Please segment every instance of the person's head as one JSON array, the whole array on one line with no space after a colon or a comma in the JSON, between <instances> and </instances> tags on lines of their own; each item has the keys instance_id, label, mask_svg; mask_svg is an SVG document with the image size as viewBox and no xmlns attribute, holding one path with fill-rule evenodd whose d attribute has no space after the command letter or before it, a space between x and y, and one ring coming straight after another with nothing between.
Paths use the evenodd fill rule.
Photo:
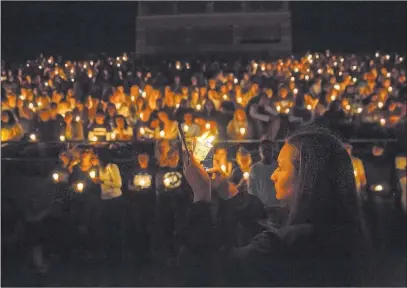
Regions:
<instances>
[{"instance_id":1,"label":"person's head","mask_svg":"<svg viewBox=\"0 0 407 288\"><path fill-rule=\"evenodd\" d=\"M376 157L379 157L383 155L384 154L384 150L383 146L379 144L375 144L372 148L372 155Z\"/></svg>"},{"instance_id":2,"label":"person's head","mask_svg":"<svg viewBox=\"0 0 407 288\"><path fill-rule=\"evenodd\" d=\"M54 102L53 101L50 105L50 112L52 117L55 117L58 113L58 104Z\"/></svg>"},{"instance_id":3,"label":"person's head","mask_svg":"<svg viewBox=\"0 0 407 288\"><path fill-rule=\"evenodd\" d=\"M265 164L270 164L273 162L274 158L274 143L270 140L262 140L259 146L259 154L263 162L265 162Z\"/></svg>"},{"instance_id":4,"label":"person's head","mask_svg":"<svg viewBox=\"0 0 407 288\"><path fill-rule=\"evenodd\" d=\"M349 155L339 139L333 135L326 129L314 126L300 128L287 138L278 156L278 167L270 178L275 183L276 199L284 200L289 204L290 210L288 224L308 223L333 225L338 224L351 224L350 222L359 221L359 210L353 168Z\"/></svg>"},{"instance_id":5,"label":"person's head","mask_svg":"<svg viewBox=\"0 0 407 288\"><path fill-rule=\"evenodd\" d=\"M259 106L263 106L263 107L267 105L268 103L268 98L266 94L262 94L260 97L259 102Z\"/></svg>"},{"instance_id":6,"label":"person's head","mask_svg":"<svg viewBox=\"0 0 407 288\"><path fill-rule=\"evenodd\" d=\"M148 168L149 160L149 155L146 153L142 153L138 155L137 158L140 168L144 169Z\"/></svg>"},{"instance_id":7,"label":"person's head","mask_svg":"<svg viewBox=\"0 0 407 288\"><path fill-rule=\"evenodd\" d=\"M96 124L101 125L103 125L105 120L105 112L104 114L103 110L99 110L96 112L95 119Z\"/></svg>"},{"instance_id":8,"label":"person's head","mask_svg":"<svg viewBox=\"0 0 407 288\"><path fill-rule=\"evenodd\" d=\"M116 115L115 121L116 127L119 129L127 129L127 124L124 117L121 115L117 116Z\"/></svg>"},{"instance_id":9,"label":"person's head","mask_svg":"<svg viewBox=\"0 0 407 288\"><path fill-rule=\"evenodd\" d=\"M111 154L109 149L99 149L97 152L97 156L99 163L100 166L105 167L106 167L107 164L111 162Z\"/></svg>"},{"instance_id":10,"label":"person's head","mask_svg":"<svg viewBox=\"0 0 407 288\"><path fill-rule=\"evenodd\" d=\"M250 167L252 163L252 159L251 155L248 151L241 147L239 149L236 154L236 161L241 168L246 168Z\"/></svg>"},{"instance_id":11,"label":"person's head","mask_svg":"<svg viewBox=\"0 0 407 288\"><path fill-rule=\"evenodd\" d=\"M9 107L11 108L15 108L17 104L17 98L15 94L13 93L7 93L7 98Z\"/></svg>"},{"instance_id":12,"label":"person's head","mask_svg":"<svg viewBox=\"0 0 407 288\"><path fill-rule=\"evenodd\" d=\"M214 111L215 110L215 106L213 102L209 100L205 102L204 107L205 111L210 112Z\"/></svg>"},{"instance_id":13,"label":"person's head","mask_svg":"<svg viewBox=\"0 0 407 288\"><path fill-rule=\"evenodd\" d=\"M106 110L108 115L111 117L114 117L116 114L116 107L113 103L109 103L107 106Z\"/></svg>"},{"instance_id":14,"label":"person's head","mask_svg":"<svg viewBox=\"0 0 407 288\"><path fill-rule=\"evenodd\" d=\"M49 109L45 109L41 110L39 114L40 118L41 121L43 122L47 122L50 118L51 114L50 116L50 112Z\"/></svg>"},{"instance_id":15,"label":"person's head","mask_svg":"<svg viewBox=\"0 0 407 288\"><path fill-rule=\"evenodd\" d=\"M2 124L8 124L10 120L10 117L8 112L6 111L2 111L1 116L1 120Z\"/></svg>"},{"instance_id":16,"label":"person's head","mask_svg":"<svg viewBox=\"0 0 407 288\"><path fill-rule=\"evenodd\" d=\"M67 124L71 124L73 120L73 116L72 112L67 112L65 115L64 120Z\"/></svg>"},{"instance_id":17,"label":"person's head","mask_svg":"<svg viewBox=\"0 0 407 288\"><path fill-rule=\"evenodd\" d=\"M279 94L282 99L285 99L288 95L288 91L287 89L283 87L283 89L282 87L279 91Z\"/></svg>"},{"instance_id":18,"label":"person's head","mask_svg":"<svg viewBox=\"0 0 407 288\"><path fill-rule=\"evenodd\" d=\"M234 113L234 119L237 121L246 121L246 114L244 110L242 109L237 109Z\"/></svg>"},{"instance_id":19,"label":"person's head","mask_svg":"<svg viewBox=\"0 0 407 288\"><path fill-rule=\"evenodd\" d=\"M166 157L171 148L169 142L166 140L162 140L158 142L158 151L161 156Z\"/></svg>"},{"instance_id":20,"label":"person's head","mask_svg":"<svg viewBox=\"0 0 407 288\"><path fill-rule=\"evenodd\" d=\"M178 166L180 157L179 158L179 154L177 150L171 150L168 154L168 163L169 167L174 168L176 168Z\"/></svg>"},{"instance_id":21,"label":"person's head","mask_svg":"<svg viewBox=\"0 0 407 288\"><path fill-rule=\"evenodd\" d=\"M166 122L169 120L167 113L163 111L159 111L158 114L158 116L159 120L165 123Z\"/></svg>"},{"instance_id":22,"label":"person's head","mask_svg":"<svg viewBox=\"0 0 407 288\"><path fill-rule=\"evenodd\" d=\"M185 124L190 125L193 123L193 117L192 113L187 112L187 113L184 114L184 120Z\"/></svg>"},{"instance_id":23,"label":"person's head","mask_svg":"<svg viewBox=\"0 0 407 288\"><path fill-rule=\"evenodd\" d=\"M81 155L81 159L80 160L82 165L86 166L90 166L91 164L91 159L93 155L93 152L91 148L84 148L82 151Z\"/></svg>"}]
</instances>

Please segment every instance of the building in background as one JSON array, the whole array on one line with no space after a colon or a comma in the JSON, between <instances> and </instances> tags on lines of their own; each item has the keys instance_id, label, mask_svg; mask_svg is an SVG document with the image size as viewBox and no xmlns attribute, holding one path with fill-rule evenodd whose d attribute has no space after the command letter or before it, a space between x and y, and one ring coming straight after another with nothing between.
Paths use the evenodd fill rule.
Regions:
<instances>
[{"instance_id":1,"label":"building in background","mask_svg":"<svg viewBox=\"0 0 407 288\"><path fill-rule=\"evenodd\" d=\"M157 2L139 1L138 17L136 19L136 55L140 56L171 55L194 55L210 53L253 53L274 56L282 56L291 53L292 45L291 15L287 1L271 1L267 2L247 1L240 2L234 1L223 1L217 2L203 1L197 2L185 1L165 1Z\"/></svg>"}]
</instances>

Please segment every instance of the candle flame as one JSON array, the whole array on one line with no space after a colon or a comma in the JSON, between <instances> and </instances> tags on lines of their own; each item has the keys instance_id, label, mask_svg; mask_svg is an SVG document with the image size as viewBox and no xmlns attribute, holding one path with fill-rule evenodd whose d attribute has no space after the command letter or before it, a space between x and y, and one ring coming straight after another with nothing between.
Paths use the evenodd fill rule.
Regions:
<instances>
[{"instance_id":1,"label":"candle flame","mask_svg":"<svg viewBox=\"0 0 407 288\"><path fill-rule=\"evenodd\" d=\"M55 182L59 181L59 174L58 173L54 173L53 176L53 178Z\"/></svg>"},{"instance_id":2,"label":"candle flame","mask_svg":"<svg viewBox=\"0 0 407 288\"><path fill-rule=\"evenodd\" d=\"M89 172L89 174L90 178L94 179L96 176L96 172L92 170L92 171Z\"/></svg>"}]
</instances>

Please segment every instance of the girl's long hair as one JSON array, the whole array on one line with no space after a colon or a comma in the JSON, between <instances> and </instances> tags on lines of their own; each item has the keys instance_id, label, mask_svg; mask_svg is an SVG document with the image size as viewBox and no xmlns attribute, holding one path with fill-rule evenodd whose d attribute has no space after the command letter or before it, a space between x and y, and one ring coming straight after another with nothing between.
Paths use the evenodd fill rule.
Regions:
<instances>
[{"instance_id":1,"label":"girl's long hair","mask_svg":"<svg viewBox=\"0 0 407 288\"><path fill-rule=\"evenodd\" d=\"M336 231L335 235L341 239L332 239L332 245L338 241L344 240L343 245L347 242L348 246L353 252L362 253L365 259L370 247L361 205L361 200L357 193L352 162L340 139L327 129L313 125L299 129L286 139L286 143L294 147L296 154L293 160L296 174L293 193L288 201L289 213L286 225L313 224L321 231Z\"/></svg>"}]
</instances>

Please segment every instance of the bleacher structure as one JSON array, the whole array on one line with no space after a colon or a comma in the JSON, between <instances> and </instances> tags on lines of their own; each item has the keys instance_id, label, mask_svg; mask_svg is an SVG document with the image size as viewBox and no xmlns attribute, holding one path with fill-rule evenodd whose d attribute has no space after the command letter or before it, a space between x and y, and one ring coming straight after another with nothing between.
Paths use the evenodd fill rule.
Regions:
<instances>
[{"instance_id":1,"label":"bleacher structure","mask_svg":"<svg viewBox=\"0 0 407 288\"><path fill-rule=\"evenodd\" d=\"M140 1L136 21L136 56L186 54L213 53L231 52L236 53L248 53L257 52L280 56L290 54L292 49L291 13L287 1L254 2L250 1L223 1L219 2L205 1L196 2L186 1L162 1L158 2Z\"/></svg>"}]
</instances>

